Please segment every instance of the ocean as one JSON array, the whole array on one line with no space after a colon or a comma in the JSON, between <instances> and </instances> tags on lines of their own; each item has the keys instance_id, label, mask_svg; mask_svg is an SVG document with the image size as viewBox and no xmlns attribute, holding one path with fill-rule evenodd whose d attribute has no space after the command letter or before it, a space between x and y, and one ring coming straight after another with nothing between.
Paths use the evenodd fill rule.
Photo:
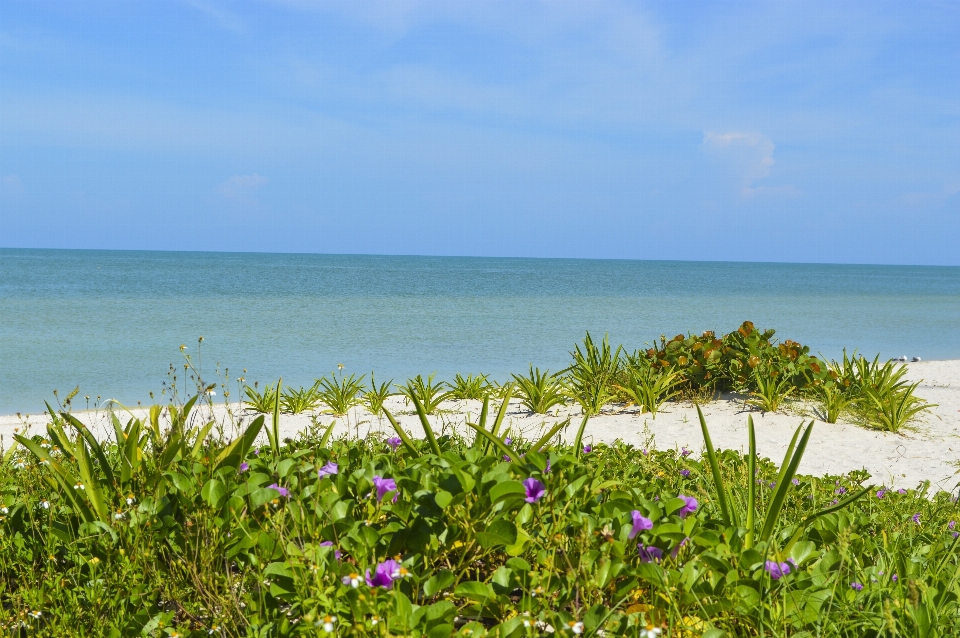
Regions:
<instances>
[{"instance_id":1,"label":"ocean","mask_svg":"<svg viewBox=\"0 0 960 638\"><path fill-rule=\"evenodd\" d=\"M587 331L633 350L666 334L733 331L744 319L777 330L777 338L798 340L827 357L839 357L844 349L883 357L960 358L960 267L343 255L0 249L0 414L37 413L58 389L61 398L79 385L75 408L86 406L84 396L114 398L126 404L149 403L151 390L158 396L172 366L182 371L182 344L209 381L225 376L272 383L282 375L285 385L307 385L343 364L345 373L375 374L378 382L431 374L447 380L455 373L485 373L501 381L531 365L556 371L569 365L569 353Z\"/></svg>"}]
</instances>

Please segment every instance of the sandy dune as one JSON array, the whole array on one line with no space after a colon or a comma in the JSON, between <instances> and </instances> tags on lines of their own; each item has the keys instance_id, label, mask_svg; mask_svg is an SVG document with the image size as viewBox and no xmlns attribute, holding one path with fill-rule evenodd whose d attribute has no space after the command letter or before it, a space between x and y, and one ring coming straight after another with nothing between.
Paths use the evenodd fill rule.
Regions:
<instances>
[{"instance_id":1,"label":"sandy dune","mask_svg":"<svg viewBox=\"0 0 960 638\"><path fill-rule=\"evenodd\" d=\"M908 376L913 381L924 379L916 394L939 406L902 434L881 433L847 423L829 424L818 420L800 469L804 473L819 475L865 469L872 474L874 483L908 488L927 480L940 489L954 490L960 481L960 360L909 363ZM694 406L670 403L655 419L632 408L620 411L611 410L591 420L587 427L586 441L609 442L619 439L634 445L662 449L685 447L698 451L702 449L703 440ZM759 453L779 462L798 424L813 417L811 407L796 403L780 413L762 414L753 411ZM740 398L730 395L703 407L715 446L743 450L746 445L746 422L749 412ZM572 418L565 437L572 439L580 422L579 408L569 407L549 416L529 415L514 401L503 426L530 439L559 420ZM446 402L443 415L432 418L437 430L466 432L465 419L476 420L481 404L475 401ZM359 408L338 422L336 433L367 436L381 432L389 436L390 424ZM215 418L228 437L252 418L233 407L220 404L198 410L197 418ZM9 445L14 431L43 434L46 421L41 414L27 417L0 416L0 433L4 447ZM418 419L400 397L392 397L387 406L410 434L423 436ZM283 434L290 437L312 425L311 415L284 416L280 419ZM77 412L77 416L102 436L111 436L105 412ZM329 424L331 417L320 415L319 422Z\"/></svg>"}]
</instances>

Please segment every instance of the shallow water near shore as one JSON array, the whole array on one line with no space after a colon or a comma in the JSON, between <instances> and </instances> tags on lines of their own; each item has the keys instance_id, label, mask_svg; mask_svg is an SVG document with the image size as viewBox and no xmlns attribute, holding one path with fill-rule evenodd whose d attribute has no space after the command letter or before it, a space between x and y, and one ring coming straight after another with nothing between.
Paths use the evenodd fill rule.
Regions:
<instances>
[{"instance_id":1,"label":"shallow water near shore","mask_svg":"<svg viewBox=\"0 0 960 638\"><path fill-rule=\"evenodd\" d=\"M132 403L149 401L148 391L159 392L170 364L182 364L181 343L197 359L197 337L203 335L202 370L213 381L216 364L252 381L306 384L344 363L346 372L368 373L372 368L380 381L436 372L440 379L457 373L484 372L502 380L532 364L556 371L568 365L568 353L587 330L634 349L667 333L734 330L745 318L777 330L777 338L797 340L828 357L840 356L844 347L885 358L903 355L934 359L960 358L960 267L941 267L541 259L0 249L0 414L38 411L57 388L62 396L79 384L82 409L84 394Z\"/></svg>"}]
</instances>

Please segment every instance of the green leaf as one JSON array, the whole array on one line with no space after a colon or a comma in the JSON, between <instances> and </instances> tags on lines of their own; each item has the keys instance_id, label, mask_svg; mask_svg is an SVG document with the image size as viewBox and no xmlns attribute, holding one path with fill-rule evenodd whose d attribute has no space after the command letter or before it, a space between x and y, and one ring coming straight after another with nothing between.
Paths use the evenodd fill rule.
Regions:
<instances>
[{"instance_id":1,"label":"green leaf","mask_svg":"<svg viewBox=\"0 0 960 638\"><path fill-rule=\"evenodd\" d=\"M511 522L503 518L495 520L488 526L481 531L477 532L477 540L480 545L486 549L492 549L503 546L513 545L517 540L517 527Z\"/></svg>"},{"instance_id":2,"label":"green leaf","mask_svg":"<svg viewBox=\"0 0 960 638\"><path fill-rule=\"evenodd\" d=\"M203 487L201 491L201 497L211 508L218 509L226 494L226 488L224 484L217 479L210 479Z\"/></svg>"},{"instance_id":3,"label":"green leaf","mask_svg":"<svg viewBox=\"0 0 960 638\"><path fill-rule=\"evenodd\" d=\"M424 596L431 597L452 585L455 581L455 576L451 571L443 569L426 581L423 587Z\"/></svg>"},{"instance_id":4,"label":"green leaf","mask_svg":"<svg viewBox=\"0 0 960 638\"><path fill-rule=\"evenodd\" d=\"M466 598L482 603L494 597L494 593L492 587L488 584L472 581L459 583L455 589L454 595Z\"/></svg>"},{"instance_id":5,"label":"green leaf","mask_svg":"<svg viewBox=\"0 0 960 638\"><path fill-rule=\"evenodd\" d=\"M444 490L441 490L435 494L435 501L441 509L446 509L453 500L453 496L451 493Z\"/></svg>"},{"instance_id":6,"label":"green leaf","mask_svg":"<svg viewBox=\"0 0 960 638\"><path fill-rule=\"evenodd\" d=\"M526 490L521 482L514 480L508 480L496 484L490 490L490 499L494 503L513 497L525 497Z\"/></svg>"}]
</instances>

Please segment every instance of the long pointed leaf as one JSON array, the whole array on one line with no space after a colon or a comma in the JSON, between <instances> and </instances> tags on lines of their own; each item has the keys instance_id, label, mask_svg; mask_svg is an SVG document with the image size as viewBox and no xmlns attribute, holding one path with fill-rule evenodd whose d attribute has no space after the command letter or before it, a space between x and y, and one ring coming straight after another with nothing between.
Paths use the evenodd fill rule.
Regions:
<instances>
[{"instance_id":1,"label":"long pointed leaf","mask_svg":"<svg viewBox=\"0 0 960 638\"><path fill-rule=\"evenodd\" d=\"M749 454L748 461L748 498L746 518L746 527L747 531L744 540L744 544L747 549L752 548L755 534L756 516L756 444L754 423L751 415L748 415L748 422Z\"/></svg>"},{"instance_id":2,"label":"long pointed leaf","mask_svg":"<svg viewBox=\"0 0 960 638\"><path fill-rule=\"evenodd\" d=\"M805 528L811 523L820 517L843 509L870 492L875 487L872 485L865 488L834 505L824 508L813 514L806 517L800 524L788 543L783 550L783 554L788 554L793 546L799 541Z\"/></svg>"},{"instance_id":3,"label":"long pointed leaf","mask_svg":"<svg viewBox=\"0 0 960 638\"><path fill-rule=\"evenodd\" d=\"M467 422L466 425L476 430L478 434L482 435L512 461L519 461L520 456L503 442L500 438L472 423Z\"/></svg>"},{"instance_id":4,"label":"long pointed leaf","mask_svg":"<svg viewBox=\"0 0 960 638\"><path fill-rule=\"evenodd\" d=\"M531 449L538 452L542 450L545 445L550 441L557 432L569 425L570 421L569 418L564 421L558 423L536 442Z\"/></svg>"},{"instance_id":5,"label":"long pointed leaf","mask_svg":"<svg viewBox=\"0 0 960 638\"><path fill-rule=\"evenodd\" d=\"M214 461L212 469L215 470L224 465L238 465L246 455L252 446L263 427L264 421L264 416L260 415L250 424L241 436L232 442L223 449Z\"/></svg>"},{"instance_id":6,"label":"long pointed leaf","mask_svg":"<svg viewBox=\"0 0 960 638\"><path fill-rule=\"evenodd\" d=\"M278 453L280 440L279 428L281 401L281 396L282 378L278 379L275 398L272 422L270 432L270 444L274 451L274 453Z\"/></svg>"},{"instance_id":7,"label":"long pointed leaf","mask_svg":"<svg viewBox=\"0 0 960 638\"><path fill-rule=\"evenodd\" d=\"M507 413L510 401L513 395L514 385L511 383L506 386L506 390L495 421L490 431L495 437L499 435L499 431Z\"/></svg>"},{"instance_id":8,"label":"long pointed leaf","mask_svg":"<svg viewBox=\"0 0 960 638\"><path fill-rule=\"evenodd\" d=\"M582 451L582 441L587 423L590 417L590 413L585 411L583 418L578 430L574 443L574 450L577 458L580 458Z\"/></svg>"},{"instance_id":9,"label":"long pointed leaf","mask_svg":"<svg viewBox=\"0 0 960 638\"><path fill-rule=\"evenodd\" d=\"M796 472L812 432L814 421L811 421L802 435L786 471L781 470L781 480L769 505L759 540L767 542L772 534L776 525L792 479Z\"/></svg>"},{"instance_id":10,"label":"long pointed leaf","mask_svg":"<svg viewBox=\"0 0 960 638\"><path fill-rule=\"evenodd\" d=\"M441 452L437 441L423 405L415 393L411 393L410 396L417 412L429 444L436 455L440 456Z\"/></svg>"},{"instance_id":11,"label":"long pointed leaf","mask_svg":"<svg viewBox=\"0 0 960 638\"><path fill-rule=\"evenodd\" d=\"M320 447L326 447L332 435L336 423L335 419L330 422L321 438L319 443Z\"/></svg>"},{"instance_id":12,"label":"long pointed leaf","mask_svg":"<svg viewBox=\"0 0 960 638\"><path fill-rule=\"evenodd\" d=\"M384 413L387 417L393 427L409 452L416 457L420 457L420 454L407 434L400 426L399 424L390 412L384 407Z\"/></svg>"},{"instance_id":13,"label":"long pointed leaf","mask_svg":"<svg viewBox=\"0 0 960 638\"><path fill-rule=\"evenodd\" d=\"M704 439L708 461L710 465L714 480L715 487L717 491L719 504L724 522L727 526L732 525L732 518L730 512L730 506L727 500L727 496L720 469L715 449L713 445L705 419L705 418L699 405L696 405L697 410L702 432Z\"/></svg>"},{"instance_id":14,"label":"long pointed leaf","mask_svg":"<svg viewBox=\"0 0 960 638\"><path fill-rule=\"evenodd\" d=\"M51 457L48 452L33 441L19 435L14 435L14 439L22 445L38 459L47 463L52 475L53 487L59 486L62 495L81 519L85 522L91 522L98 519L84 501L78 499L73 486L77 481L75 476L67 471L62 465Z\"/></svg>"},{"instance_id":15,"label":"long pointed leaf","mask_svg":"<svg viewBox=\"0 0 960 638\"><path fill-rule=\"evenodd\" d=\"M478 424L482 428L486 429L486 423L489 407L489 395L485 395L483 401L482 407ZM484 440L480 434L476 434L472 447L477 448Z\"/></svg>"},{"instance_id":16,"label":"long pointed leaf","mask_svg":"<svg viewBox=\"0 0 960 638\"><path fill-rule=\"evenodd\" d=\"M108 485L112 487L115 481L112 467L108 460L100 443L86 425L81 422L72 415L68 413L62 413L61 416L72 425L83 437L97 459ZM109 521L109 518L105 520Z\"/></svg>"}]
</instances>

